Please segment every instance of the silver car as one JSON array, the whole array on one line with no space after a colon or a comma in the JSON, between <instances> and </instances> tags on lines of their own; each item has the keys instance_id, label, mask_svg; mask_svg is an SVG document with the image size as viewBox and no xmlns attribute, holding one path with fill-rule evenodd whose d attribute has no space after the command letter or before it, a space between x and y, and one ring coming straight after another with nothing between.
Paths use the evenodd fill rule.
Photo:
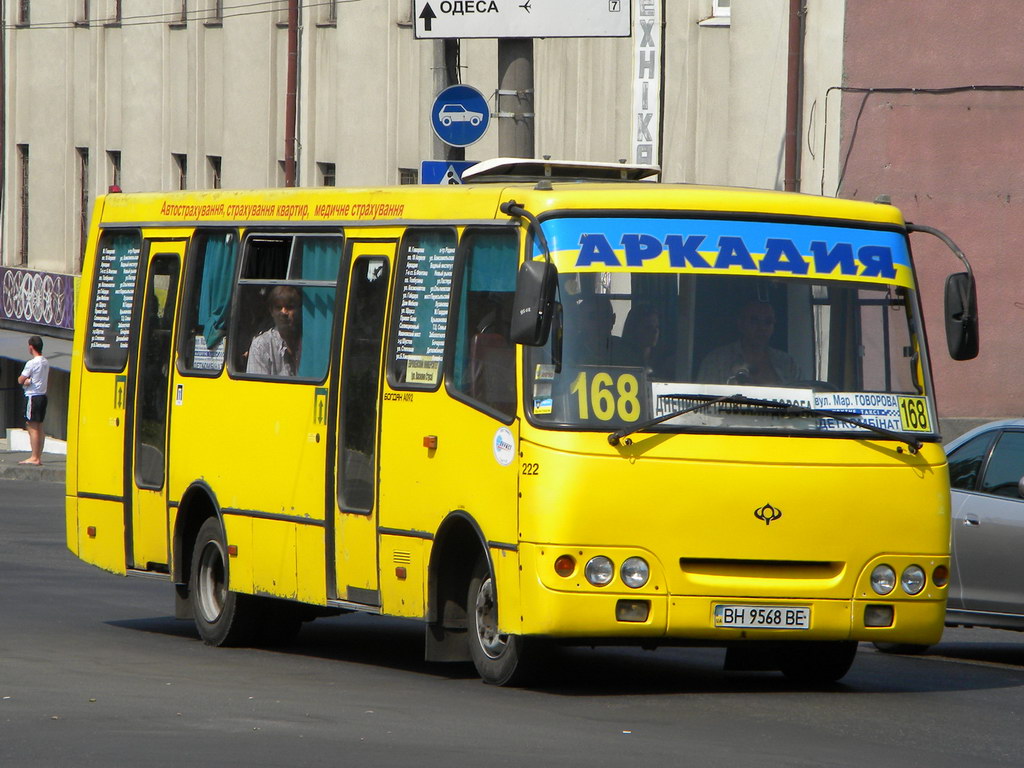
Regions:
<instances>
[{"instance_id":1,"label":"silver car","mask_svg":"<svg viewBox=\"0 0 1024 768\"><path fill-rule=\"evenodd\" d=\"M1021 566L1021 553L1024 548L1024 419L991 422L968 432L946 445L951 483L951 574L945 626L988 627L1024 631L1024 570ZM900 653L921 653L927 646L877 643L879 650Z\"/></svg>"},{"instance_id":2,"label":"silver car","mask_svg":"<svg viewBox=\"0 0 1024 768\"><path fill-rule=\"evenodd\" d=\"M992 422L967 433L946 445L952 491L951 581L947 612L947 626L962 625L1024 630L1024 571L1021 567L1021 553L1024 542L1024 419Z\"/></svg>"}]
</instances>

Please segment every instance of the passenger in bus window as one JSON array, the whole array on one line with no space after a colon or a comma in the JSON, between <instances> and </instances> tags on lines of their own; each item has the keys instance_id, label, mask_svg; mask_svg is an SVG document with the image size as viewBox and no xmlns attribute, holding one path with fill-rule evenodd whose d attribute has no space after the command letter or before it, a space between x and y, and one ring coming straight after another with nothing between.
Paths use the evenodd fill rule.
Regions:
<instances>
[{"instance_id":1,"label":"passenger in bus window","mask_svg":"<svg viewBox=\"0 0 1024 768\"><path fill-rule=\"evenodd\" d=\"M654 362L654 349L660 338L660 319L655 306L649 302L643 301L634 304L627 314L623 327L622 336L613 338L613 361L615 365L646 368L652 370Z\"/></svg>"},{"instance_id":2,"label":"passenger in bus window","mask_svg":"<svg viewBox=\"0 0 1024 768\"><path fill-rule=\"evenodd\" d=\"M591 294L576 300L575 309L570 318L566 320L566 326L570 333L570 342L567 346L565 354L573 365L607 365L612 363L612 331L615 321L615 316L609 296L605 294Z\"/></svg>"},{"instance_id":3,"label":"passenger in bus window","mask_svg":"<svg viewBox=\"0 0 1024 768\"><path fill-rule=\"evenodd\" d=\"M301 314L302 298L300 289L293 286L280 285L273 288L268 295L268 309L274 326L253 338L247 355L246 372L274 376L293 376L297 373L301 355Z\"/></svg>"},{"instance_id":4,"label":"passenger in bus window","mask_svg":"<svg viewBox=\"0 0 1024 768\"><path fill-rule=\"evenodd\" d=\"M775 313L770 303L754 300L743 305L737 316L738 340L713 350L703 359L697 379L705 383L772 386L790 384L800 379L800 371L795 361L788 353L770 346L770 342L775 326Z\"/></svg>"}]
</instances>

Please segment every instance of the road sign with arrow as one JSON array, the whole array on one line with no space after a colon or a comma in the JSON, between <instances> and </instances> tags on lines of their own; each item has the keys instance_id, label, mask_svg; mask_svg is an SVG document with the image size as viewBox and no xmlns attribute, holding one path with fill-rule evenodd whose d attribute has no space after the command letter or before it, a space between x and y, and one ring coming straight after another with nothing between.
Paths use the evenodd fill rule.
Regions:
<instances>
[{"instance_id":1,"label":"road sign with arrow","mask_svg":"<svg viewBox=\"0 0 1024 768\"><path fill-rule=\"evenodd\" d=\"M628 37L631 32L631 0L415 0L414 8L415 36L421 39L448 38L519 38L542 37Z\"/></svg>"}]
</instances>

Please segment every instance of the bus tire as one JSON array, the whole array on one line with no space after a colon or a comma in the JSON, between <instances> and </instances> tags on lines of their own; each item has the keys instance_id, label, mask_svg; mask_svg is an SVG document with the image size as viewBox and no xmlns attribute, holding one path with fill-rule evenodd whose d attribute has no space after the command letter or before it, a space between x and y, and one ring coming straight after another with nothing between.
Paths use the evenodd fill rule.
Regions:
<instances>
[{"instance_id":1,"label":"bus tire","mask_svg":"<svg viewBox=\"0 0 1024 768\"><path fill-rule=\"evenodd\" d=\"M495 685L514 685L523 681L525 669L524 660L525 641L523 637L516 635L506 635L498 632L497 600L493 577L489 571L485 560L482 556L477 561L470 580L467 601L468 639L470 656L479 675L485 683Z\"/></svg>"},{"instance_id":2,"label":"bus tire","mask_svg":"<svg viewBox=\"0 0 1024 768\"><path fill-rule=\"evenodd\" d=\"M787 678L801 684L820 685L835 683L847 674L854 660L858 645L856 641L839 641L837 642L813 642L789 644L783 649L780 669Z\"/></svg>"},{"instance_id":3,"label":"bus tire","mask_svg":"<svg viewBox=\"0 0 1024 768\"><path fill-rule=\"evenodd\" d=\"M228 559L225 538L220 522L215 518L209 518L201 526L196 538L193 552L190 583L191 601L194 623L203 642L212 646L244 645L252 639L257 617L256 597L229 591L228 586Z\"/></svg>"}]
</instances>

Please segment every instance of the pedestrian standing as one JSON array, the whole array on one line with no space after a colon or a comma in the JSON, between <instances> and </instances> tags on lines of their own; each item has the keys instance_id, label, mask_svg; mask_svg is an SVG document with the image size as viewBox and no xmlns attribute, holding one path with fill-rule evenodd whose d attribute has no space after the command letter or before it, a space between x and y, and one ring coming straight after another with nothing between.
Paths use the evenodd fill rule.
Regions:
<instances>
[{"instance_id":1,"label":"pedestrian standing","mask_svg":"<svg viewBox=\"0 0 1024 768\"><path fill-rule=\"evenodd\" d=\"M42 465L42 453L45 437L42 423L44 419L47 405L47 391L49 367L47 359L42 355L43 341L39 336L32 336L27 340L30 357L18 379L19 384L23 387L27 399L26 414L26 427L29 435L31 450L30 457L20 462L21 464Z\"/></svg>"}]
</instances>

